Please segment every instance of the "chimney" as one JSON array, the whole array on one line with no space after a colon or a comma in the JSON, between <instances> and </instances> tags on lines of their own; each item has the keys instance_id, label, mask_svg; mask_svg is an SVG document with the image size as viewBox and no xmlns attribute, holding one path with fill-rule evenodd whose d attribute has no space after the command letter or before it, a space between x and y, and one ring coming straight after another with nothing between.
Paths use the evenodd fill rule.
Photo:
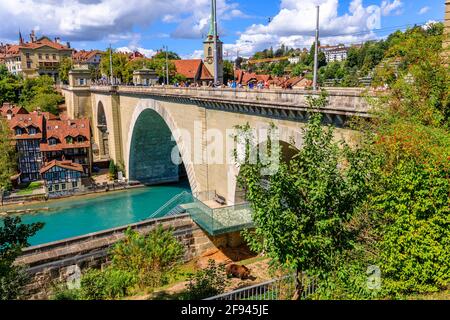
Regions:
<instances>
[{"instance_id":1,"label":"chimney","mask_svg":"<svg viewBox=\"0 0 450 320\"><path fill-rule=\"evenodd\" d=\"M71 48L71 46L70 42L67 42L67 47L70 48Z\"/></svg>"}]
</instances>

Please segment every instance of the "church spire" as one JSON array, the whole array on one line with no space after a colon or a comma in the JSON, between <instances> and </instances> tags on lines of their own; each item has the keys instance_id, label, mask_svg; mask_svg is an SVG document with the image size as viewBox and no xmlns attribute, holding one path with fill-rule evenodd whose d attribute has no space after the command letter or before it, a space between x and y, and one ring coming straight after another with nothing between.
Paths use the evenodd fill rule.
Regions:
<instances>
[{"instance_id":1,"label":"church spire","mask_svg":"<svg viewBox=\"0 0 450 320\"><path fill-rule=\"evenodd\" d=\"M215 18L214 1L215 0L211 0L211 11L210 28L207 36L207 40L211 40L214 38L215 30L215 22L214 24Z\"/></svg>"}]
</instances>

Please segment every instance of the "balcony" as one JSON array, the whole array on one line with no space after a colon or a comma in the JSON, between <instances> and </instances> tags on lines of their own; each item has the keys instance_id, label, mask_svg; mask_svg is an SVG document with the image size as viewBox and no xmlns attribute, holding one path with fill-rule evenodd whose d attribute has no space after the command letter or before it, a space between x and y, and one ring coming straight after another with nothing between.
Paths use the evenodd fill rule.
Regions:
<instances>
[{"instance_id":1,"label":"balcony","mask_svg":"<svg viewBox=\"0 0 450 320\"><path fill-rule=\"evenodd\" d=\"M180 214L189 213L192 219L205 231L210 235L214 236L227 233L239 231L248 228L252 228L254 225L252 219L251 209L249 203L229 206L221 206L209 198L199 197L206 200L202 201L187 192L183 192L173 198L158 210L151 215L148 219L155 219Z\"/></svg>"}]
</instances>

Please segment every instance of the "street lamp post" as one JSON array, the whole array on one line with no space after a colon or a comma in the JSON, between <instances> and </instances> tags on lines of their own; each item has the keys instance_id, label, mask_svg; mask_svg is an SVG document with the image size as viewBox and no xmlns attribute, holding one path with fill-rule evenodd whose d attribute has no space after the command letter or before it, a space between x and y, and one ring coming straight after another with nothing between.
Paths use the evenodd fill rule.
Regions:
<instances>
[{"instance_id":1,"label":"street lamp post","mask_svg":"<svg viewBox=\"0 0 450 320\"><path fill-rule=\"evenodd\" d=\"M319 88L317 87L318 69L318 51L319 31L319 13L320 7L318 6L316 6L317 11L315 40L315 45L314 64L314 73L313 84L313 88L315 91Z\"/></svg>"},{"instance_id":2,"label":"street lamp post","mask_svg":"<svg viewBox=\"0 0 450 320\"><path fill-rule=\"evenodd\" d=\"M169 74L168 59L168 46L165 46L166 60L166 84L169 85Z\"/></svg>"},{"instance_id":3,"label":"street lamp post","mask_svg":"<svg viewBox=\"0 0 450 320\"><path fill-rule=\"evenodd\" d=\"M213 0L213 8L214 30L213 37L214 35L214 58L213 56L214 62L214 84L217 85L219 80L218 74L219 70L218 59L217 36L218 38L217 25L217 4L216 0Z\"/></svg>"},{"instance_id":4,"label":"street lamp post","mask_svg":"<svg viewBox=\"0 0 450 320\"><path fill-rule=\"evenodd\" d=\"M113 85L114 85L113 70L113 65L112 50L112 46L110 43L110 84Z\"/></svg>"}]
</instances>

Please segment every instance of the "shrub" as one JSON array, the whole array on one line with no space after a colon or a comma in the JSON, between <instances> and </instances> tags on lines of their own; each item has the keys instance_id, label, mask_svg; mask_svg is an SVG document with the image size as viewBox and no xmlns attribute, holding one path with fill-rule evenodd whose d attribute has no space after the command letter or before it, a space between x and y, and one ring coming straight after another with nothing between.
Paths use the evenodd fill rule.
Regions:
<instances>
[{"instance_id":1,"label":"shrub","mask_svg":"<svg viewBox=\"0 0 450 320\"><path fill-rule=\"evenodd\" d=\"M160 225L146 236L141 235L135 232L130 229L126 231L126 239L115 245L111 252L112 260L112 267L116 269L126 271L136 275L138 280L139 287L148 287L155 288L167 284L171 276L175 274L182 261L184 249L181 243L175 238L171 229L166 230Z\"/></svg>"},{"instance_id":2,"label":"shrub","mask_svg":"<svg viewBox=\"0 0 450 320\"><path fill-rule=\"evenodd\" d=\"M51 297L52 300L80 300L81 298L81 290L79 289L70 289L65 285L63 286L59 286L55 288Z\"/></svg>"},{"instance_id":3,"label":"shrub","mask_svg":"<svg viewBox=\"0 0 450 320\"><path fill-rule=\"evenodd\" d=\"M131 290L136 285L136 277L132 273L121 270L117 270L110 267L103 271L92 269L87 272L81 279L81 298L90 300L118 299L130 294Z\"/></svg>"},{"instance_id":4,"label":"shrub","mask_svg":"<svg viewBox=\"0 0 450 320\"><path fill-rule=\"evenodd\" d=\"M223 293L225 289L229 282L228 281L225 270L225 264L217 265L214 260L210 259L206 268L198 271L194 274L189 277L189 282L187 285L187 289L182 298L185 300L198 300L217 295Z\"/></svg>"}]
</instances>

